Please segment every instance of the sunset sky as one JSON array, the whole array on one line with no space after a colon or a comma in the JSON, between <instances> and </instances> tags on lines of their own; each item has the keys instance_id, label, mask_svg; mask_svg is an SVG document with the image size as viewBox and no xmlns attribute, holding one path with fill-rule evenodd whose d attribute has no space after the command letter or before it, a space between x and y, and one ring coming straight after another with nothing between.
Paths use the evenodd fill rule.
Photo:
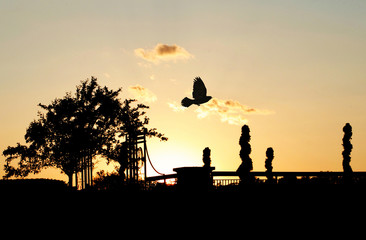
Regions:
<instances>
[{"instance_id":1,"label":"sunset sky","mask_svg":"<svg viewBox=\"0 0 366 240\"><path fill-rule=\"evenodd\" d=\"M342 128L348 121L353 127L353 147L351 165L354 171L366 171L366 1L319 0L295 1L286 0L270 1L198 1L152 1L76 1L30 1L0 1L0 147L1 153L8 145L14 146L18 142L25 144L24 137L25 131L31 121L37 117L38 103L49 104L55 97L63 97L66 92L73 92L80 81L95 76L100 85L115 89L122 87L121 99L134 98L150 106L147 115L151 118L150 127L155 127L170 139L166 142L148 139L149 154L155 166L162 173L172 173L172 168L186 166L202 166L202 152L205 147L210 147L212 164L218 170L235 171L241 163L239 140L242 124L248 124L251 131L252 158L254 171L264 171L265 152L268 147L274 148L273 171L342 171ZM193 79L198 76L202 78L212 99L206 104L183 109L179 104L183 97L191 97ZM67 180L66 175L59 174L60 170L47 170L35 176ZM5 156L0 156L0 177L4 174L3 167ZM105 168L102 160L94 171ZM148 175L157 175L149 168Z\"/></svg>"}]
</instances>

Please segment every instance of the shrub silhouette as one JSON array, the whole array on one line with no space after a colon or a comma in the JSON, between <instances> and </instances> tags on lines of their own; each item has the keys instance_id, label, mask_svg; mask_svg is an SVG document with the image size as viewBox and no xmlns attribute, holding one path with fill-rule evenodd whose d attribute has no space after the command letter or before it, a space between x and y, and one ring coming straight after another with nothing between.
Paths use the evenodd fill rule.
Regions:
<instances>
[{"instance_id":1,"label":"shrub silhouette","mask_svg":"<svg viewBox=\"0 0 366 240\"><path fill-rule=\"evenodd\" d=\"M241 160L242 158L242 162L241 164L237 170L241 183L249 183L254 181L252 180L254 180L252 176L250 176L250 172L253 168L252 160L249 155L250 155L251 151L251 146L249 143L251 138L250 135L250 130L248 126L244 125L242 128L242 133L239 140L239 145L241 146L240 155L239 153Z\"/></svg>"}]
</instances>

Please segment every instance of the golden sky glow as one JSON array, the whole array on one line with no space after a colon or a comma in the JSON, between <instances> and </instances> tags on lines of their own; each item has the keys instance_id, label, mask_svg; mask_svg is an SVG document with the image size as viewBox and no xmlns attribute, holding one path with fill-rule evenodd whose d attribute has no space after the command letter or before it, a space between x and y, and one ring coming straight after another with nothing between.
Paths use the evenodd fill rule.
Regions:
<instances>
[{"instance_id":1,"label":"golden sky glow","mask_svg":"<svg viewBox=\"0 0 366 240\"><path fill-rule=\"evenodd\" d=\"M251 145L254 171L264 171L265 152L268 147L274 148L273 171L342 171L342 127L348 122L353 126L353 147L351 165L354 171L366 170L366 7L365 1L285 1L160 1L15 1L0 1L0 111L0 146L1 152L9 145L14 146L17 142L24 143L24 135L29 123L37 117L38 103L48 104L54 98L64 96L66 92L73 92L80 81L93 76L97 77L100 84L115 89L122 87L121 99L133 97L150 106L147 114L151 120L151 127L155 127L169 138L168 142L148 140L149 152L156 168L161 172L170 173L174 167L203 165L202 152L205 147L210 147L212 164L218 170L236 170L240 163L238 143L242 124L247 123L251 130ZM198 76L202 78L212 99L206 104L183 110L180 106L181 98L192 95L193 79ZM56 170L42 172L38 177L67 179ZM4 157L0 155L0 165L4 164ZM0 166L0 177L4 172Z\"/></svg>"}]
</instances>

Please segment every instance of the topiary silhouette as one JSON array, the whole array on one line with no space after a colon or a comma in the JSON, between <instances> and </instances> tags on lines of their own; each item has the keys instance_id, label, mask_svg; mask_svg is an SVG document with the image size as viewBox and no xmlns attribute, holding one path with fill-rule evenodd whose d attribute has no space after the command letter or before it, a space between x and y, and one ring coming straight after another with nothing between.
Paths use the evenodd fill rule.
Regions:
<instances>
[{"instance_id":1,"label":"topiary silhouette","mask_svg":"<svg viewBox=\"0 0 366 240\"><path fill-rule=\"evenodd\" d=\"M203 151L203 157L204 167L210 167L211 163L210 155L211 151L207 146Z\"/></svg>"},{"instance_id":2,"label":"topiary silhouette","mask_svg":"<svg viewBox=\"0 0 366 240\"><path fill-rule=\"evenodd\" d=\"M269 183L273 182L273 178L272 169L273 169L272 165L272 161L274 158L274 152L273 148L269 147L271 148L267 148L266 153L266 157L267 157L265 161L265 165L267 176L267 182Z\"/></svg>"},{"instance_id":3,"label":"topiary silhouette","mask_svg":"<svg viewBox=\"0 0 366 240\"><path fill-rule=\"evenodd\" d=\"M342 140L344 149L342 153L343 157L343 162L342 162L344 173L344 178L345 182L349 183L351 181L352 177L352 171L353 173L351 166L350 167L351 156L350 156L353 146L350 141L352 137L352 128L350 124L349 123L345 123L347 124L343 127L344 136Z\"/></svg>"},{"instance_id":4,"label":"topiary silhouette","mask_svg":"<svg viewBox=\"0 0 366 240\"><path fill-rule=\"evenodd\" d=\"M253 168L252 160L249 155L250 155L251 151L251 145L249 144L250 138L251 140L250 134L250 130L248 126L244 125L242 128L242 133L239 140L239 143L241 147L240 154L239 153L241 160L242 158L242 162L241 164L237 170L241 183L248 183L253 181L254 179L250 176L250 172Z\"/></svg>"}]
</instances>

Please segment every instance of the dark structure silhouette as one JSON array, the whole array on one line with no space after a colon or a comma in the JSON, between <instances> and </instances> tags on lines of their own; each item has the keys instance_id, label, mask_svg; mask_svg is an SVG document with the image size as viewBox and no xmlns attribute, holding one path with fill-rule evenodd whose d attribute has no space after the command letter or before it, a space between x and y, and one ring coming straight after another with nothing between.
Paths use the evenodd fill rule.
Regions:
<instances>
[{"instance_id":1,"label":"dark structure silhouette","mask_svg":"<svg viewBox=\"0 0 366 240\"><path fill-rule=\"evenodd\" d=\"M127 153L122 153L127 155L123 157L127 160L126 177L127 183L131 184L135 184L138 183L139 179L139 171L143 166L144 168L144 179L146 179L146 134L142 133L138 135L126 136L126 142L123 144L127 144L126 146Z\"/></svg>"},{"instance_id":2,"label":"dark structure silhouette","mask_svg":"<svg viewBox=\"0 0 366 240\"><path fill-rule=\"evenodd\" d=\"M253 168L252 160L249 155L250 155L251 151L251 146L249 143L251 138L250 135L250 130L248 126L244 125L242 128L242 133L239 140L239 145L241 146L240 155L239 153L241 160L242 158L242 162L241 164L237 170L241 183L251 183L254 181L254 177L250 175L250 172Z\"/></svg>"},{"instance_id":3,"label":"dark structure silhouette","mask_svg":"<svg viewBox=\"0 0 366 240\"><path fill-rule=\"evenodd\" d=\"M182 106L187 107L191 106L193 104L197 104L199 107L199 105L207 102L212 98L211 96L207 96L207 90L201 78L200 77L196 77L194 80L193 90L192 95L194 99L193 100L186 97L181 101Z\"/></svg>"},{"instance_id":4,"label":"dark structure silhouette","mask_svg":"<svg viewBox=\"0 0 366 240\"><path fill-rule=\"evenodd\" d=\"M189 192L204 192L209 190L212 188L213 184L212 170L216 169L214 168L216 167L183 167L181 168L176 168L172 169L177 173L177 187L178 191Z\"/></svg>"},{"instance_id":5,"label":"dark structure silhouette","mask_svg":"<svg viewBox=\"0 0 366 240\"><path fill-rule=\"evenodd\" d=\"M266 153L266 157L267 157L265 161L265 165L267 177L267 182L269 183L273 183L273 176L272 171L273 167L272 166L272 162L274 158L274 152L273 148L269 147L271 148L267 148Z\"/></svg>"},{"instance_id":6,"label":"dark structure silhouette","mask_svg":"<svg viewBox=\"0 0 366 240\"><path fill-rule=\"evenodd\" d=\"M351 157L351 153L353 146L350 141L352 137L352 128L350 124L348 123L347 122L343 128L344 136L342 140L344 149L342 153L343 157L343 162L342 162L344 173L344 179L346 183L350 183L352 180L352 175L353 171L350 165Z\"/></svg>"},{"instance_id":7,"label":"dark structure silhouette","mask_svg":"<svg viewBox=\"0 0 366 240\"><path fill-rule=\"evenodd\" d=\"M211 163L211 159L210 157L211 151L207 146L203 151L203 157L204 167L210 167Z\"/></svg>"},{"instance_id":8,"label":"dark structure silhouette","mask_svg":"<svg viewBox=\"0 0 366 240\"><path fill-rule=\"evenodd\" d=\"M178 191L191 192L205 192L211 190L213 187L213 179L212 172L216 167L210 167L211 161L210 157L211 151L207 146L203 151L203 157L204 167L186 167L176 168L172 169L178 174L175 175L177 179L177 187Z\"/></svg>"}]
</instances>

